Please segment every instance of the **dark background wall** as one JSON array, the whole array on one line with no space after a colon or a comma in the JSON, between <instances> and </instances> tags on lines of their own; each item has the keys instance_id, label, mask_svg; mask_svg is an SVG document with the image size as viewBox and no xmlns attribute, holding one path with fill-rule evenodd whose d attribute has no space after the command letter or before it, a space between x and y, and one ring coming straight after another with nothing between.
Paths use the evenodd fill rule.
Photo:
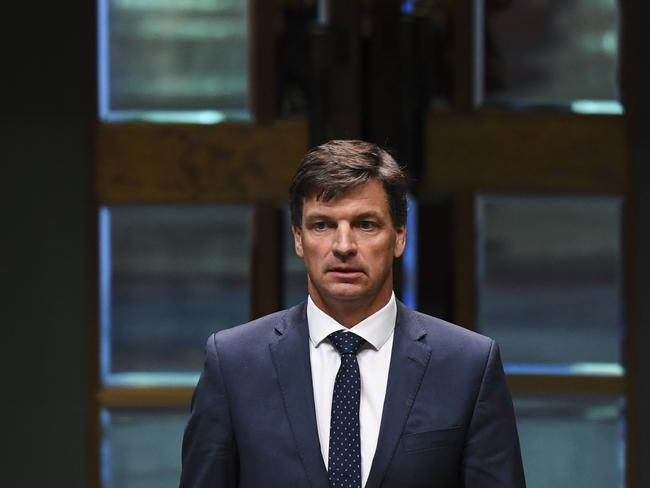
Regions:
<instances>
[{"instance_id":1,"label":"dark background wall","mask_svg":"<svg viewBox=\"0 0 650 488\"><path fill-rule=\"evenodd\" d=\"M90 319L91 287L89 273L91 257L89 219L91 207L90 179L94 84L94 35L93 2L54 2L25 3L11 2L3 7L1 54L2 71L0 116L3 218L2 231L2 311L0 339L2 346L2 471L0 485L10 487L86 487L87 453L87 344Z\"/></svg>"},{"instance_id":2,"label":"dark background wall","mask_svg":"<svg viewBox=\"0 0 650 488\"><path fill-rule=\"evenodd\" d=\"M650 4L641 0L632 1L632 19L631 23L632 43L631 56L632 72L631 86L633 104L630 123L630 185L632 210L630 221L632 236L631 240L632 264L628 269L632 303L630 320L636 325L632 336L636 360L632 374L634 379L630 392L632 396L632 407L636 409L637 424L634 425L637 449L636 467L639 487L650 486L650 401L650 195L650 64L648 60L647 48L650 37L648 22L650 18Z\"/></svg>"}]
</instances>

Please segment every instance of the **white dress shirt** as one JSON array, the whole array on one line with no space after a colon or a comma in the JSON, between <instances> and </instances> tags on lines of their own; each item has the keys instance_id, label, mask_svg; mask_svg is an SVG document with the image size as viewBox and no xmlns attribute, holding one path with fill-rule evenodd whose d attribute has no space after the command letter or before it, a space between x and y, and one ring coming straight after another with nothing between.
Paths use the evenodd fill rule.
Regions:
<instances>
[{"instance_id":1,"label":"white dress shirt","mask_svg":"<svg viewBox=\"0 0 650 488\"><path fill-rule=\"evenodd\" d=\"M397 310L394 293L384 307L349 330L365 339L367 343L362 346L357 355L361 381L360 408L360 428L361 468L362 486L366 486L377 444L387 384ZM341 362L340 355L326 337L333 332L348 329L319 309L309 296L307 307L307 316L310 339L310 357L317 425L322 455L326 466L328 466L329 434L334 383Z\"/></svg>"}]
</instances>

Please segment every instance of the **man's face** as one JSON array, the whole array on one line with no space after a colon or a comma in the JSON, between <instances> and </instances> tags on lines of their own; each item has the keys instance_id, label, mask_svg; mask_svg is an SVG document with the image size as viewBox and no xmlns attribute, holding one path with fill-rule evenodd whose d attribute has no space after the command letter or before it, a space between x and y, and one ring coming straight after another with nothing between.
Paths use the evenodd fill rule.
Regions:
<instances>
[{"instance_id":1,"label":"man's face","mask_svg":"<svg viewBox=\"0 0 650 488\"><path fill-rule=\"evenodd\" d=\"M394 228L390 215L386 194L382 184L375 179L353 188L348 192L327 201L320 201L313 196L304 200L301 227L292 226L297 255L303 258L308 276L308 287L310 295L317 305L327 312L333 308L337 309L355 307L374 312L387 302L392 291L392 264L394 259L402 255L405 244L405 227Z\"/></svg>"}]
</instances>

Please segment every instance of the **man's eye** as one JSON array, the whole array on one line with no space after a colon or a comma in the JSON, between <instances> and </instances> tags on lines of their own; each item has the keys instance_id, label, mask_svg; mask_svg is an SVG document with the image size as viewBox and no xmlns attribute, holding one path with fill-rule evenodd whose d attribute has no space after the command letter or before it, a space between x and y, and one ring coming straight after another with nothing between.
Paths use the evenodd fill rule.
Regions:
<instances>
[{"instance_id":1,"label":"man's eye","mask_svg":"<svg viewBox=\"0 0 650 488\"><path fill-rule=\"evenodd\" d=\"M372 230L376 228L376 223L371 221L363 221L359 222L359 227L363 230Z\"/></svg>"},{"instance_id":2,"label":"man's eye","mask_svg":"<svg viewBox=\"0 0 650 488\"><path fill-rule=\"evenodd\" d=\"M316 230L323 230L327 229L327 223L325 222L315 222L313 225L313 229Z\"/></svg>"}]
</instances>

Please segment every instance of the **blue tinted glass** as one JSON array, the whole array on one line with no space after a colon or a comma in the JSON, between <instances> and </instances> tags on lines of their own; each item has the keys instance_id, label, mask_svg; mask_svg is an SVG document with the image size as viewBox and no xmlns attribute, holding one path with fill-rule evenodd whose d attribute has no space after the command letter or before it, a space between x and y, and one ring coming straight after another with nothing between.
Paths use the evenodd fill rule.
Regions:
<instances>
[{"instance_id":1,"label":"blue tinted glass","mask_svg":"<svg viewBox=\"0 0 650 488\"><path fill-rule=\"evenodd\" d=\"M180 478L181 466L180 459L182 437L188 414L174 411L134 410L113 409L102 411L102 447L101 458L102 488L176 488Z\"/></svg>"},{"instance_id":2,"label":"blue tinted glass","mask_svg":"<svg viewBox=\"0 0 650 488\"><path fill-rule=\"evenodd\" d=\"M225 118L246 118L248 105L248 30L247 1L237 0L99 0L99 88L101 117L110 120L137 118L158 121L217 122Z\"/></svg>"},{"instance_id":3,"label":"blue tinted glass","mask_svg":"<svg viewBox=\"0 0 650 488\"><path fill-rule=\"evenodd\" d=\"M575 106L577 111L606 112L621 112L620 104L611 102L619 100L618 79L618 15L617 0L566 0L555 2L544 0L520 0L516 2L488 2L487 13L486 71L487 76L486 99L487 103L526 104L558 104L570 106L576 101L587 100L607 103L588 104L579 103Z\"/></svg>"},{"instance_id":4,"label":"blue tinted glass","mask_svg":"<svg viewBox=\"0 0 650 488\"><path fill-rule=\"evenodd\" d=\"M479 255L478 293L479 309L478 316L479 330L500 342L505 362L555 364L595 363L611 370L608 364L621 365L620 344L622 336L621 272L621 199L617 197L509 196L480 196L477 206L478 251Z\"/></svg>"},{"instance_id":5,"label":"blue tinted glass","mask_svg":"<svg viewBox=\"0 0 650 488\"><path fill-rule=\"evenodd\" d=\"M622 400L615 398L583 397L555 397L545 396L519 396L514 398L524 466L528 488L614 488L624 486L624 413Z\"/></svg>"},{"instance_id":6,"label":"blue tinted glass","mask_svg":"<svg viewBox=\"0 0 650 488\"><path fill-rule=\"evenodd\" d=\"M102 370L105 382L193 383L202 365L205 341L212 332L246 322L250 312L250 268L251 208L246 206L148 206L116 206L101 210L101 274Z\"/></svg>"},{"instance_id":7,"label":"blue tinted glass","mask_svg":"<svg viewBox=\"0 0 650 488\"><path fill-rule=\"evenodd\" d=\"M418 269L417 254L418 256L418 206L416 200L409 196L408 201L407 230L406 246L401 260L402 268L402 295L400 298L406 305L412 308L417 308Z\"/></svg>"}]
</instances>

